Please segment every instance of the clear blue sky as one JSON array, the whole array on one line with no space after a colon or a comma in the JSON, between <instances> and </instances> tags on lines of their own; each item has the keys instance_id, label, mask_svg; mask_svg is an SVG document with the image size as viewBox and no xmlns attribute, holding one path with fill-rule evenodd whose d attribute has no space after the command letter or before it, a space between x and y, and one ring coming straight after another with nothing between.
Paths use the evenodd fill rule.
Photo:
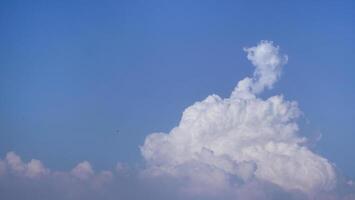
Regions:
<instances>
[{"instance_id":1,"label":"clear blue sky","mask_svg":"<svg viewBox=\"0 0 355 200\"><path fill-rule=\"evenodd\" d=\"M263 95L283 93L288 100L297 100L304 115L304 121L311 122L301 130L302 134L312 136L320 132L323 136L314 149L336 164L341 171L348 176L355 178L355 156L354 152L355 130L355 70L354 51L355 3L351 1L275 1L75 1L1 1L0 6L0 154L2 158L9 151L15 151L25 159L36 158L42 160L48 167L56 169L68 169L82 160L88 160L98 169L112 167L117 162L140 163L142 159L138 148L149 133L157 131L167 131L177 124L184 108L212 93L227 97L237 82L253 71L242 50L245 46L252 46L263 39L271 40L281 46L282 51L289 55L289 63L285 66L281 80L273 90Z\"/></svg>"}]
</instances>

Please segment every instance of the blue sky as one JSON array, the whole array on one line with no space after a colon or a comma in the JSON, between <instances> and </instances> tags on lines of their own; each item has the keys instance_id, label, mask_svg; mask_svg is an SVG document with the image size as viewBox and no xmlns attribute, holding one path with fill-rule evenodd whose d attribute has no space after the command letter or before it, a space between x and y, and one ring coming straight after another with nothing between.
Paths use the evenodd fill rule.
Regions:
<instances>
[{"instance_id":1,"label":"blue sky","mask_svg":"<svg viewBox=\"0 0 355 200\"><path fill-rule=\"evenodd\" d=\"M355 156L354 151L355 129L353 120L355 116L354 42L354 3L350 1L324 1L320 2L300 1L289 2L281 1L151 1L36 1L32 2L16 1L0 1L0 154L3 158L8 151L15 151L25 159L37 158L53 169L66 170L82 160L88 160L98 169L110 168L118 161L134 164L142 164L139 147L149 133L162 131L167 132L179 122L183 110L194 102L204 99L207 95L215 93L223 97L228 97L238 81L251 73L251 67L241 48L254 45L261 40L273 40L289 57L288 64L284 67L282 77L273 90L262 94L266 96L283 93L286 99L297 101L304 114L301 134L311 137L321 133L322 137L314 150L336 164L342 173L355 179Z\"/></svg>"}]
</instances>

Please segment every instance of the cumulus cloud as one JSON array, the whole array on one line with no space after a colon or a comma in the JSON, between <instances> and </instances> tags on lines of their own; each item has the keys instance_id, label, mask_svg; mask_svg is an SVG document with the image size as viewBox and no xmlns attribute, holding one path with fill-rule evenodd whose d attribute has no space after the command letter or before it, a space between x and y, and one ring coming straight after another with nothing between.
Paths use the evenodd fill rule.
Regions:
<instances>
[{"instance_id":1,"label":"cumulus cloud","mask_svg":"<svg viewBox=\"0 0 355 200\"><path fill-rule=\"evenodd\" d=\"M272 88L274 84L279 78L281 74L282 66L287 63L288 59L287 55L280 55L278 46L274 46L273 42L267 41L261 41L257 46L248 48L244 48L244 51L247 52L247 57L250 62L255 66L253 77L247 77L239 82L236 88L232 93L231 98L240 98L255 97L255 94L261 93L265 88L270 89Z\"/></svg>"},{"instance_id":2,"label":"cumulus cloud","mask_svg":"<svg viewBox=\"0 0 355 200\"><path fill-rule=\"evenodd\" d=\"M6 156L6 163L2 163L4 164L3 170L7 169L6 168L6 164L7 164L9 170L13 173L17 175L23 176L31 178L37 178L46 175L50 173L49 169L45 168L41 161L34 159L27 163L24 163L20 157L14 152L8 152Z\"/></svg>"},{"instance_id":3,"label":"cumulus cloud","mask_svg":"<svg viewBox=\"0 0 355 200\"><path fill-rule=\"evenodd\" d=\"M146 173L153 175L167 174L176 177L188 179L189 183L188 190L199 193L225 190L226 188L237 191L242 185L255 180L268 182L277 186L286 191L299 191L306 194L312 194L317 192L331 190L336 186L337 178L333 165L326 159L307 148L305 144L306 139L299 135L297 121L301 113L296 102L287 100L281 95L272 96L264 100L257 95L266 89L271 89L280 76L282 67L287 63L287 56L280 53L279 47L268 41L262 41L256 46L244 49L247 53L247 57L256 68L252 77L247 77L239 82L229 98L222 98L214 94L201 101L197 102L185 109L179 124L168 133L151 133L146 139L141 149L142 154L146 161L148 166Z\"/></svg>"},{"instance_id":4,"label":"cumulus cloud","mask_svg":"<svg viewBox=\"0 0 355 200\"><path fill-rule=\"evenodd\" d=\"M343 200L355 200L355 187L353 181L336 174L334 166L325 158L313 152L307 147L309 142L298 133L297 119L302 115L296 102L286 100L281 94L264 99L257 96L266 89L271 89L280 77L283 67L287 62L287 56L280 53L280 48L269 41L261 41L257 46L244 49L255 70L251 77L247 77L239 81L229 98L222 98L217 95L210 95L205 99L186 108L179 124L168 133L153 133L147 136L141 148L141 152L146 162L144 167L133 167L120 162L110 170L95 171L93 165L88 161L83 161L67 171L50 170L39 160L33 159L27 162L14 152L9 152L0 162L0 199L14 200L23 199L72 200L82 199L89 200L104 199L108 200L123 199L133 200L150 199L190 200L194 199L213 200L219 199L230 200L242 199L255 200L285 199L302 200L322 200L326 199Z\"/></svg>"},{"instance_id":5,"label":"cumulus cloud","mask_svg":"<svg viewBox=\"0 0 355 200\"><path fill-rule=\"evenodd\" d=\"M76 167L72 169L71 174L76 177L83 180L87 180L88 179L94 175L94 172L92 168L90 163L88 161L84 161L80 163L76 166Z\"/></svg>"},{"instance_id":6,"label":"cumulus cloud","mask_svg":"<svg viewBox=\"0 0 355 200\"><path fill-rule=\"evenodd\" d=\"M53 171L45 167L41 161L36 159L32 159L27 163L23 161L21 157L14 152L8 152L4 160L0 160L0 176L10 175L21 178L34 179L46 179L50 178L77 180L82 181L91 182L93 186L99 186L110 181L113 177L113 173L108 170L104 170L96 173L91 165L88 161L83 161L76 165L73 169L68 172L58 171Z\"/></svg>"}]
</instances>

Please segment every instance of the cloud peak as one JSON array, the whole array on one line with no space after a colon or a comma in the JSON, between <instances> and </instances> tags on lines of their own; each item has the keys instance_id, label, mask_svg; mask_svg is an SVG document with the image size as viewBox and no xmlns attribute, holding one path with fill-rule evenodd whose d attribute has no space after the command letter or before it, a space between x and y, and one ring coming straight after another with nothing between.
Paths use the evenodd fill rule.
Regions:
<instances>
[{"instance_id":1,"label":"cloud peak","mask_svg":"<svg viewBox=\"0 0 355 200\"><path fill-rule=\"evenodd\" d=\"M240 81L230 97L235 98L249 98L255 95L260 93L266 89L272 89L273 85L277 82L281 74L282 68L288 61L288 55L281 55L279 51L279 46L275 46L272 41L263 40L256 46L243 49L247 54L248 59L255 67L255 69L252 77L247 77Z\"/></svg>"},{"instance_id":2,"label":"cloud peak","mask_svg":"<svg viewBox=\"0 0 355 200\"><path fill-rule=\"evenodd\" d=\"M279 47L268 41L262 41L256 46L243 49L247 53L247 57L256 68L252 77L247 77L239 82L229 98L224 99L216 95L210 95L205 100L195 103L187 108L183 113L180 123L168 133L153 133L147 137L141 151L148 165L147 173L154 174L167 174L176 177L188 177L190 181L189 189L201 192L198 188L201 183L207 191L229 188L237 190L238 185L255 180L266 181L276 185L288 191L297 190L309 194L317 191L333 189L336 182L336 175L332 165L324 158L310 151L304 144L305 139L298 135L298 126L296 121L301 113L296 102L285 100L282 95L273 96L264 100L256 96L266 89L271 89L280 76L283 65L287 63L287 56L280 54Z\"/></svg>"}]
</instances>

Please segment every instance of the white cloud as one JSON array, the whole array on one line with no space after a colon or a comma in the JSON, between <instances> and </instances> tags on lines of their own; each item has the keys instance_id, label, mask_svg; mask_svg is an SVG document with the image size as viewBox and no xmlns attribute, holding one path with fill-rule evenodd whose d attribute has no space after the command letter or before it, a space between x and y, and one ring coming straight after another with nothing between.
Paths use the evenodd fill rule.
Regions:
<instances>
[{"instance_id":1,"label":"white cloud","mask_svg":"<svg viewBox=\"0 0 355 200\"><path fill-rule=\"evenodd\" d=\"M96 174L91 165L88 161L84 161L76 165L73 169L68 172L64 171L52 171L45 167L41 161L36 159L32 159L27 163L22 160L21 157L14 152L7 152L5 160L0 160L0 176L4 176L8 172L20 178L24 178L35 179L41 178L45 179L48 178L52 178L60 180L76 180L80 182L84 181L90 183L91 186L96 187L100 187L105 184L110 182L114 177L114 175L111 171L107 170L100 171Z\"/></svg>"},{"instance_id":2,"label":"white cloud","mask_svg":"<svg viewBox=\"0 0 355 200\"><path fill-rule=\"evenodd\" d=\"M80 163L77 166L72 169L71 174L76 177L83 180L86 180L90 178L94 175L94 172L91 165L88 161L84 161Z\"/></svg>"},{"instance_id":3,"label":"white cloud","mask_svg":"<svg viewBox=\"0 0 355 200\"><path fill-rule=\"evenodd\" d=\"M27 167L26 174L27 176L32 178L37 177L43 176L49 174L49 170L45 168L41 161L34 159L33 159L27 164L26 169Z\"/></svg>"},{"instance_id":4,"label":"white cloud","mask_svg":"<svg viewBox=\"0 0 355 200\"><path fill-rule=\"evenodd\" d=\"M88 161L83 161L68 171L56 171L47 169L40 161L35 159L25 162L15 152L8 152L4 160L0 160L0 198L9 199L37 199L41 196L45 199L147 199L213 199L266 199L354 199L355 189L353 181L336 177L334 167L324 158L308 149L306 139L298 135L298 126L296 121L301 114L296 102L285 100L281 94L265 99L256 96L264 90L272 88L274 83L279 79L282 67L287 62L287 57L279 54L279 49L271 42L263 41L255 47L245 48L249 60L255 65L256 69L252 77L247 77L239 82L229 98L224 99L216 95L211 95L202 101L195 103L186 109L179 124L168 133L153 133L147 137L141 151L147 163L147 168L131 167L123 163L118 163L112 171L106 170L96 172ZM331 189L337 184L337 188Z\"/></svg>"},{"instance_id":5,"label":"white cloud","mask_svg":"<svg viewBox=\"0 0 355 200\"><path fill-rule=\"evenodd\" d=\"M287 63L288 59L287 55L279 55L279 47L273 45L273 42L265 41L261 41L257 46L248 48L244 48L244 51L247 52L247 57L256 68L251 78L247 77L239 82L238 85L232 93L231 98L242 98L255 97L255 94L261 93L265 88L270 89L272 88L274 84L279 78L282 70L282 66Z\"/></svg>"},{"instance_id":6,"label":"white cloud","mask_svg":"<svg viewBox=\"0 0 355 200\"><path fill-rule=\"evenodd\" d=\"M22 160L16 153L12 152L8 152L6 155L6 160L9 167L13 172L18 173L23 173L21 172L25 171L25 165Z\"/></svg>"},{"instance_id":7,"label":"white cloud","mask_svg":"<svg viewBox=\"0 0 355 200\"><path fill-rule=\"evenodd\" d=\"M265 89L271 88L280 76L282 67L287 61L287 56L279 54L279 47L268 41L261 41L257 46L245 49L248 58L256 68L252 77L247 77L239 82L229 98L223 99L216 95L210 95L203 101L194 103L184 111L180 123L168 133L153 133L147 137L141 151L148 165L147 173L154 174L166 174L178 177L184 177L190 180L191 185L189 189L199 191L202 187L204 191L223 190L230 187L237 188L240 182L247 182L253 179L271 182L288 191L297 190L307 193L332 189L336 183L336 174L331 163L324 158L312 152L304 144L305 138L298 136L298 126L296 122L301 113L296 102L285 100L282 95L273 96L264 100L256 96Z\"/></svg>"},{"instance_id":8,"label":"white cloud","mask_svg":"<svg viewBox=\"0 0 355 200\"><path fill-rule=\"evenodd\" d=\"M20 156L19 156L14 152L8 152L6 156L6 160L5 165L7 165L10 171L15 174L18 175L30 178L37 178L46 175L50 173L49 169L45 168L41 161L34 159L33 158L30 162L26 163L23 162Z\"/></svg>"}]
</instances>

